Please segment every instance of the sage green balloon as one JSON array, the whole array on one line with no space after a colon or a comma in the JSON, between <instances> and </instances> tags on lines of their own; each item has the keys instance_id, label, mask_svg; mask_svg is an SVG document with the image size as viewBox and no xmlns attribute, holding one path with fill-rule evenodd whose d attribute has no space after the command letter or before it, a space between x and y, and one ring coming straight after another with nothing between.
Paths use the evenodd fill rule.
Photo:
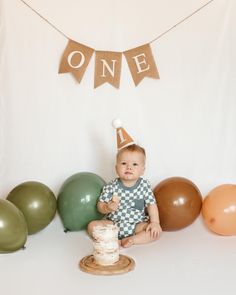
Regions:
<instances>
[{"instance_id":1,"label":"sage green balloon","mask_svg":"<svg viewBox=\"0 0 236 295\"><path fill-rule=\"evenodd\" d=\"M25 217L27 224L28 228L28 232L30 235L38 232L46 227L53 219L56 213L56 200L55 196L51 190L47 186L42 183L35 181L27 181L17 186L8 194L7 199L17 206L21 210Z\"/></svg>"},{"instance_id":2,"label":"sage green balloon","mask_svg":"<svg viewBox=\"0 0 236 295\"><path fill-rule=\"evenodd\" d=\"M96 206L99 197L105 182L101 177L93 173L87 172L80 172L69 177L63 184L59 192L57 200L58 212L60 216L65 229L65 231L78 231L86 228L88 223L93 220L97 219L101 219L103 215L98 212Z\"/></svg>"},{"instance_id":3,"label":"sage green balloon","mask_svg":"<svg viewBox=\"0 0 236 295\"><path fill-rule=\"evenodd\" d=\"M26 242L28 233L26 221L23 214L15 205L10 202L6 200L0 199L0 253L8 253L16 251L24 247Z\"/></svg>"}]
</instances>

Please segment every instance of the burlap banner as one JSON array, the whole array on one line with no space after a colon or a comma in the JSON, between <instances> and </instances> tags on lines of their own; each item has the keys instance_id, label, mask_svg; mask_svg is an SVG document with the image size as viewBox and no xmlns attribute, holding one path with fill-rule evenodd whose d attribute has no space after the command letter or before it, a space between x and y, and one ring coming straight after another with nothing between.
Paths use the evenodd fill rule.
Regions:
<instances>
[{"instance_id":1,"label":"burlap banner","mask_svg":"<svg viewBox=\"0 0 236 295\"><path fill-rule=\"evenodd\" d=\"M134 82L136 86L140 83L144 77L148 77L156 79L159 79L159 74L153 57L151 49L149 44L146 44L127 51L123 52L125 56L127 62Z\"/></svg>"},{"instance_id":2,"label":"burlap banner","mask_svg":"<svg viewBox=\"0 0 236 295\"><path fill-rule=\"evenodd\" d=\"M66 73L71 72L78 82L80 83L87 67L94 51L95 50L91 48L76 42L70 39L65 50L62 57L59 69L59 73Z\"/></svg>"},{"instance_id":3,"label":"burlap banner","mask_svg":"<svg viewBox=\"0 0 236 295\"><path fill-rule=\"evenodd\" d=\"M215 0L211 0L206 3L178 22L156 37L149 43L133 49L123 52L127 61L134 82L136 86L146 77L157 79L159 79L159 74L151 51L150 44L156 41L201 10L214 1ZM78 82L80 83L94 51L95 50L91 48L76 42L69 39L67 35L60 30L46 18L24 1L20 0L24 4L66 38L70 40L63 54L59 69L59 73L64 73L71 72ZM119 89L122 55L123 53L103 51L96 51L96 53L94 83L94 88L95 88L107 82Z\"/></svg>"},{"instance_id":4,"label":"burlap banner","mask_svg":"<svg viewBox=\"0 0 236 295\"><path fill-rule=\"evenodd\" d=\"M122 59L122 52L101 51L97 51L91 48L69 39L69 41L62 57L59 69L59 73L66 73L70 72L76 79L80 83L92 56L94 51L95 51L95 59L94 82L94 89L105 83L108 83L117 88L119 88L120 82ZM148 77L156 79L159 79L159 75L152 53L149 43L139 47L123 52L127 62L134 82L136 86L142 81L144 77Z\"/></svg>"}]
</instances>

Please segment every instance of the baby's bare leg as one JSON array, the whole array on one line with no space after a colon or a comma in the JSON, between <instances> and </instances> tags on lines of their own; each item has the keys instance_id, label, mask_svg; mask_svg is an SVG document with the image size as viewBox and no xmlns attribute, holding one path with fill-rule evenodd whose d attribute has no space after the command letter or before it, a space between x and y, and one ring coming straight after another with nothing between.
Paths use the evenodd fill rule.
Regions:
<instances>
[{"instance_id":1,"label":"baby's bare leg","mask_svg":"<svg viewBox=\"0 0 236 295\"><path fill-rule=\"evenodd\" d=\"M113 222L109 220L105 220L103 219L101 220L96 220L92 221L88 224L87 229L88 234L92 237L93 228L96 226L101 225L99 226L104 226L108 224L113 224Z\"/></svg>"},{"instance_id":2,"label":"baby's bare leg","mask_svg":"<svg viewBox=\"0 0 236 295\"><path fill-rule=\"evenodd\" d=\"M156 240L156 238L153 238L150 233L150 231L145 232L148 225L148 223L146 222L142 222L137 224L135 230L135 234L132 236L122 239L121 244L124 248L127 248L133 245L144 244L149 243Z\"/></svg>"}]
</instances>

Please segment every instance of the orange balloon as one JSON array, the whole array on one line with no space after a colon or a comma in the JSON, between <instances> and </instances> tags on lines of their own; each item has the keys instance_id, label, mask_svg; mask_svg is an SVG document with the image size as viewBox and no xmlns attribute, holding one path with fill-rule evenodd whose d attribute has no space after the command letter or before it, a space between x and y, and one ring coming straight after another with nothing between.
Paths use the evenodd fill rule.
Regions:
<instances>
[{"instance_id":1,"label":"orange balloon","mask_svg":"<svg viewBox=\"0 0 236 295\"><path fill-rule=\"evenodd\" d=\"M210 191L203 201L202 211L202 215L205 223L208 228L212 231L218 234L223 235L236 235L236 185L230 184L224 184L217 187Z\"/></svg>"},{"instance_id":2,"label":"orange balloon","mask_svg":"<svg viewBox=\"0 0 236 295\"><path fill-rule=\"evenodd\" d=\"M202 204L202 197L200 192L196 185L191 181L183 177L172 177L164 180L159 183L154 189L154 194L157 201L162 229L166 231L172 231L181 229L189 225L197 218L200 213L201 208Z\"/></svg>"}]
</instances>

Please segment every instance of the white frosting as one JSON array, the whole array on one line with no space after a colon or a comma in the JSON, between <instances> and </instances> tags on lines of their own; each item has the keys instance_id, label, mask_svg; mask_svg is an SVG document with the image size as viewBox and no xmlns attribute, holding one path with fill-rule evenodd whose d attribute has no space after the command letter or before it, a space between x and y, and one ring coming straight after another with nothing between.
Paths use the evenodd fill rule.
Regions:
<instances>
[{"instance_id":1,"label":"white frosting","mask_svg":"<svg viewBox=\"0 0 236 295\"><path fill-rule=\"evenodd\" d=\"M94 227L93 232L93 236L94 240L93 241L94 251L93 253L95 262L100 265L111 265L118 261L119 259L119 252L118 233L118 229L117 225L109 224L105 226L98 226Z\"/></svg>"}]
</instances>

